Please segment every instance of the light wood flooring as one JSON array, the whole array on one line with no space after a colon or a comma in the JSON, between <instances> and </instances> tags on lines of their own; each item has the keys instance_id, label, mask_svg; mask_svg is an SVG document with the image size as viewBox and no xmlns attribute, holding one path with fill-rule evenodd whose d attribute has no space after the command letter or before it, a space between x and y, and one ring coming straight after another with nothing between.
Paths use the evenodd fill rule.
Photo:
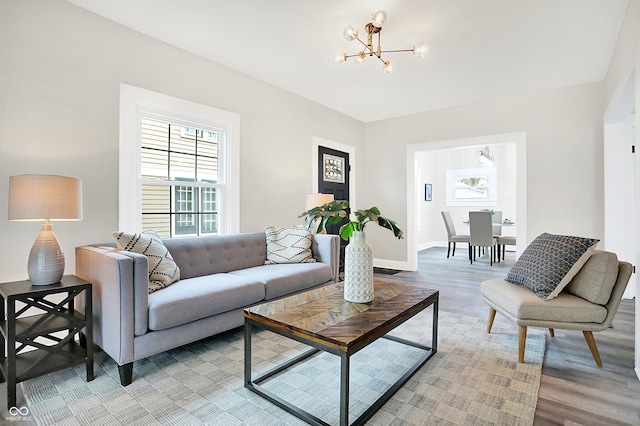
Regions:
<instances>
[{"instance_id":1,"label":"light wood flooring","mask_svg":"<svg viewBox=\"0 0 640 426\"><path fill-rule=\"evenodd\" d=\"M594 334L603 363L603 368L597 368L581 331L556 330L554 339L547 334L547 344L535 417L534 425L640 425L640 382L634 371L634 300L624 299L610 329ZM487 318L489 308L481 299L479 288L481 282L490 278L504 278L516 259L514 253L507 253L505 261L490 266L488 259L478 259L472 265L468 262L466 245L457 248L455 257L446 258L446 248L432 248L419 252L419 270L415 272L401 272L394 275L376 274L376 278L404 281L440 290L440 310L474 317ZM509 322L498 313L495 321Z\"/></svg>"}]
</instances>

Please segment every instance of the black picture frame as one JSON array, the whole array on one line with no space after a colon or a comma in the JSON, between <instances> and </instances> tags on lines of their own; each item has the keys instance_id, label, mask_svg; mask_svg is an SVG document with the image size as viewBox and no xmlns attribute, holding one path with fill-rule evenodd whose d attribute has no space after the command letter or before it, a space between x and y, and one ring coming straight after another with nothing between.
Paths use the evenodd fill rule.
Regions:
<instances>
[{"instance_id":1,"label":"black picture frame","mask_svg":"<svg viewBox=\"0 0 640 426\"><path fill-rule=\"evenodd\" d=\"M425 183L425 201L432 201L432 184L428 183Z\"/></svg>"}]
</instances>

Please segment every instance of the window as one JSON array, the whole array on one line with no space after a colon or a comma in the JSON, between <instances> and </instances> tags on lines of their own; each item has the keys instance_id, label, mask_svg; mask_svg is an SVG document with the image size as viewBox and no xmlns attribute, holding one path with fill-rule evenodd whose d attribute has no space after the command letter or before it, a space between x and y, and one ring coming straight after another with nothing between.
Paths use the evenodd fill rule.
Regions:
<instances>
[{"instance_id":1,"label":"window","mask_svg":"<svg viewBox=\"0 0 640 426\"><path fill-rule=\"evenodd\" d=\"M142 116L140 145L142 196L142 229L154 229L161 237L184 236L195 236L218 233L216 217L219 213L216 209L219 185L218 180L218 143L224 139L224 133L197 129Z\"/></svg>"},{"instance_id":2,"label":"window","mask_svg":"<svg viewBox=\"0 0 640 426\"><path fill-rule=\"evenodd\" d=\"M497 205L497 174L495 168L473 168L471 169L450 169L446 171L446 189L447 193L446 206L488 206Z\"/></svg>"},{"instance_id":3,"label":"window","mask_svg":"<svg viewBox=\"0 0 640 426\"><path fill-rule=\"evenodd\" d=\"M120 151L120 229L139 231L152 228L162 237L226 234L238 232L238 200L237 183L239 172L235 154L238 150L237 128L239 124L238 115L125 85L121 87L121 121L122 125Z\"/></svg>"},{"instance_id":4,"label":"window","mask_svg":"<svg viewBox=\"0 0 640 426\"><path fill-rule=\"evenodd\" d=\"M467 177L459 177L455 178L455 199L458 200L484 199L488 199L488 177L484 174L483 176Z\"/></svg>"}]
</instances>

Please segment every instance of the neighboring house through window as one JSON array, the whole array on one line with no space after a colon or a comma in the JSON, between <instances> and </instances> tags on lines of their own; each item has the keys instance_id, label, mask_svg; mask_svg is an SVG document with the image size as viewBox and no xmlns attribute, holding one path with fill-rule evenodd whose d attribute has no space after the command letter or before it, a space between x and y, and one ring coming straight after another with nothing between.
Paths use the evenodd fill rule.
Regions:
<instances>
[{"instance_id":1,"label":"neighboring house through window","mask_svg":"<svg viewBox=\"0 0 640 426\"><path fill-rule=\"evenodd\" d=\"M162 237L226 234L239 232L238 219L238 166L237 157L239 141L238 135L239 117L235 114L122 84L121 91L120 193L120 229L137 230L153 229Z\"/></svg>"},{"instance_id":2,"label":"neighboring house through window","mask_svg":"<svg viewBox=\"0 0 640 426\"><path fill-rule=\"evenodd\" d=\"M446 206L492 206L497 205L498 198L497 189L497 172L495 167L490 167L486 168L454 169L446 169Z\"/></svg>"}]
</instances>

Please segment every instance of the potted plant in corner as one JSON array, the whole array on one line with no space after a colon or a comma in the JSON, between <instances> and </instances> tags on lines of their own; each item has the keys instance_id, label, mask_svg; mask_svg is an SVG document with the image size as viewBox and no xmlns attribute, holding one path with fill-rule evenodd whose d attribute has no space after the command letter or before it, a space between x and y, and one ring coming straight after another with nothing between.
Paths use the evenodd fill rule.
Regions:
<instances>
[{"instance_id":1,"label":"potted plant in corner","mask_svg":"<svg viewBox=\"0 0 640 426\"><path fill-rule=\"evenodd\" d=\"M348 301L360 303L371 302L374 298L373 267L373 251L371 247L366 241L364 230L367 223L376 222L381 226L392 231L397 239L403 239L403 231L398 227L396 222L380 215L380 211L376 206L365 210L358 210L354 212L355 219L341 226L339 232L341 238L347 241L351 238L351 242L346 246L345 253L344 298ZM330 202L303 212L300 217L304 216L309 230L316 228L315 232L320 232L328 226L334 225L348 217L347 211L349 203L345 200Z\"/></svg>"}]
</instances>

